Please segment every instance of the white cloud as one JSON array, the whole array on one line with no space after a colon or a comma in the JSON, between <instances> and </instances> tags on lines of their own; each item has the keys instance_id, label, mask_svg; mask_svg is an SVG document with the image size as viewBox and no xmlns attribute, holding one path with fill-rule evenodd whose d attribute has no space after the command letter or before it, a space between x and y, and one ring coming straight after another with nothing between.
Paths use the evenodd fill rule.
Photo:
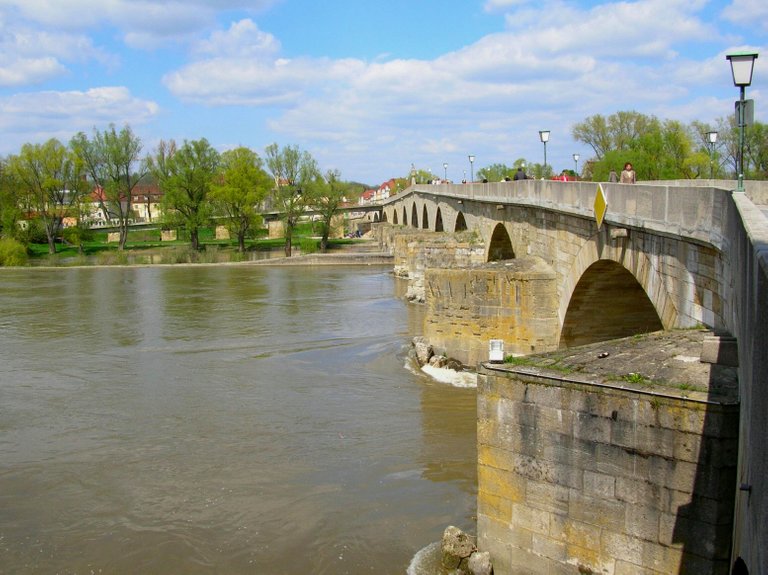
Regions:
<instances>
[{"instance_id":1,"label":"white cloud","mask_svg":"<svg viewBox=\"0 0 768 575\"><path fill-rule=\"evenodd\" d=\"M0 23L0 86L17 86L38 83L66 73L67 67L66 62L96 60L106 64L111 63L111 58L101 50L94 47L91 40L86 36L65 33L41 31L23 27L4 26Z\"/></svg>"},{"instance_id":2,"label":"white cloud","mask_svg":"<svg viewBox=\"0 0 768 575\"><path fill-rule=\"evenodd\" d=\"M268 57L278 54L281 47L279 41L271 34L261 31L251 19L246 19L232 23L229 29L225 31L214 31L208 39L199 42L193 49L194 53L204 56L228 56L238 58Z\"/></svg>"},{"instance_id":3,"label":"white cloud","mask_svg":"<svg viewBox=\"0 0 768 575\"><path fill-rule=\"evenodd\" d=\"M9 57L11 58L5 58L5 63L0 69L0 86L22 86L37 83L61 74L65 72L65 67L56 59L52 57L32 58Z\"/></svg>"},{"instance_id":4,"label":"white cloud","mask_svg":"<svg viewBox=\"0 0 768 575\"><path fill-rule=\"evenodd\" d=\"M19 93L7 98L0 99L0 127L4 134L4 149L18 149L22 144L33 141L39 142L55 137L67 142L78 130L89 132L95 126L101 126L111 123L137 125L144 124L158 114L159 108L156 103L134 97L126 87L101 87L84 91Z\"/></svg>"},{"instance_id":5,"label":"white cloud","mask_svg":"<svg viewBox=\"0 0 768 575\"><path fill-rule=\"evenodd\" d=\"M724 18L734 23L749 26L760 26L764 30L768 31L768 4L763 0L733 0L733 2L724 9L722 13Z\"/></svg>"}]
</instances>

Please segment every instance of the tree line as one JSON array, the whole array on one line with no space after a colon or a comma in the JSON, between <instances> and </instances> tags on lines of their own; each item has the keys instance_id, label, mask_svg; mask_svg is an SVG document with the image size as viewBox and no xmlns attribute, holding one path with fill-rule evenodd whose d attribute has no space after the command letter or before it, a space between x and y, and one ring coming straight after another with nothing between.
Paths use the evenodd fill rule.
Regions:
<instances>
[{"instance_id":1,"label":"tree line","mask_svg":"<svg viewBox=\"0 0 768 575\"><path fill-rule=\"evenodd\" d=\"M494 182L512 178L518 167L522 167L531 178L549 178L564 171L585 180L607 181L611 171L620 172L627 161L632 164L639 180L694 179L737 179L739 151L739 130L734 116L725 119L721 118L711 124L696 121L686 124L673 120L666 120L632 111L621 111L607 116L593 115L574 125L571 134L573 139L590 147L593 153L592 157L581 156L582 163L579 175L569 166L561 170L554 170L552 166L528 161L524 158L517 158L511 166L499 162L479 169L476 173L478 179ZM768 125L757 122L745 128L744 175L746 179L762 180L768 178ZM717 132L717 140L712 144L707 135L711 132ZM418 176L424 181L432 174L420 171Z\"/></svg>"},{"instance_id":2,"label":"tree line","mask_svg":"<svg viewBox=\"0 0 768 575\"><path fill-rule=\"evenodd\" d=\"M323 174L311 154L294 146L268 145L263 158L245 146L219 153L205 138L192 141L161 141L150 154L142 155L142 142L127 125L120 130L111 125L103 131L95 129L91 135L80 132L66 145L54 138L42 144L24 144L19 153L0 160L0 233L5 237L28 242L28 232L18 222L34 220L43 228L51 255L56 252L56 242L62 233L65 218L73 218L78 224L67 229L68 235L77 241L77 234L87 232L89 214L84 211L95 202L107 218L116 222L119 233L118 250L125 249L129 225L134 213L134 191L140 183L155 183L162 193L163 224L170 228L183 228L188 232L192 249L200 249L199 233L214 220L226 225L237 240L239 250L244 252L246 239L261 222L260 208L267 204L281 215L285 231L285 253L290 257L293 231L298 220L309 207L319 214L324 228L320 248L326 250L331 223L345 200L359 192L360 185L342 182L339 170L330 170Z\"/></svg>"}]
</instances>

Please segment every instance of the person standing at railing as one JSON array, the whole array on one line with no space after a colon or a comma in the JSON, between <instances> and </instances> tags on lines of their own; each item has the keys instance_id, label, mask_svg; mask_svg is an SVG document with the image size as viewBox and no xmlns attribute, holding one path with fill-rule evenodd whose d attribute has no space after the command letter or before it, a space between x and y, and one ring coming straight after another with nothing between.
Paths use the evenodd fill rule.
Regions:
<instances>
[{"instance_id":1,"label":"person standing at railing","mask_svg":"<svg viewBox=\"0 0 768 575\"><path fill-rule=\"evenodd\" d=\"M636 175L631 163L627 162L625 165L620 178L620 183L628 183L632 184L636 183Z\"/></svg>"}]
</instances>

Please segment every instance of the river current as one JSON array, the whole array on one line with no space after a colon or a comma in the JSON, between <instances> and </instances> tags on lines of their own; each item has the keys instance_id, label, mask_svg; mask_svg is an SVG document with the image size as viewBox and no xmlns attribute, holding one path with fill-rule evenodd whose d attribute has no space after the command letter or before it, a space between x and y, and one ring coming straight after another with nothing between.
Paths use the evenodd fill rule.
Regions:
<instances>
[{"instance_id":1,"label":"river current","mask_svg":"<svg viewBox=\"0 0 768 575\"><path fill-rule=\"evenodd\" d=\"M407 367L409 340L421 332L422 309L401 299L403 287L385 267L288 267L243 265L1 270L0 281L0 573L325 574L404 574L416 553L438 539L448 524L475 532L476 390L453 387Z\"/></svg>"}]
</instances>

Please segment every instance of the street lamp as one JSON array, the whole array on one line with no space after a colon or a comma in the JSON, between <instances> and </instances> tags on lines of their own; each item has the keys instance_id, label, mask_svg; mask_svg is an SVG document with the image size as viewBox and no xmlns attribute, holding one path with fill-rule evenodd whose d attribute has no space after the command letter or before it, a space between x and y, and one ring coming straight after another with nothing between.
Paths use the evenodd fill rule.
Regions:
<instances>
[{"instance_id":1,"label":"street lamp","mask_svg":"<svg viewBox=\"0 0 768 575\"><path fill-rule=\"evenodd\" d=\"M714 153L714 149L717 139L718 135L718 131L710 131L706 133L706 134L709 145L710 150L710 179L714 179L714 169L713 165Z\"/></svg>"},{"instance_id":2,"label":"street lamp","mask_svg":"<svg viewBox=\"0 0 768 575\"><path fill-rule=\"evenodd\" d=\"M444 179L447 183L447 171L448 163L443 163L444 173Z\"/></svg>"},{"instance_id":3,"label":"street lamp","mask_svg":"<svg viewBox=\"0 0 768 575\"><path fill-rule=\"evenodd\" d=\"M740 88L740 99L736 102L738 126L739 126L739 137L738 179L737 192L744 192L744 154L745 140L746 112L747 101L745 99L745 88L751 84L754 62L757 58L759 54L752 52L744 52L725 55L730 62L734 85Z\"/></svg>"},{"instance_id":4,"label":"street lamp","mask_svg":"<svg viewBox=\"0 0 768 575\"><path fill-rule=\"evenodd\" d=\"M542 172L542 176L544 176L546 172L547 161L546 146L550 135L550 131L546 130L541 130L543 131L539 131L540 139L544 146L544 164Z\"/></svg>"},{"instance_id":5,"label":"street lamp","mask_svg":"<svg viewBox=\"0 0 768 575\"><path fill-rule=\"evenodd\" d=\"M475 159L475 155L469 155L468 157L470 164L470 182L474 182L473 169L473 164Z\"/></svg>"},{"instance_id":6,"label":"street lamp","mask_svg":"<svg viewBox=\"0 0 768 575\"><path fill-rule=\"evenodd\" d=\"M578 153L574 153L573 155L573 159L575 163L575 175L578 179L578 163L580 156Z\"/></svg>"}]
</instances>

